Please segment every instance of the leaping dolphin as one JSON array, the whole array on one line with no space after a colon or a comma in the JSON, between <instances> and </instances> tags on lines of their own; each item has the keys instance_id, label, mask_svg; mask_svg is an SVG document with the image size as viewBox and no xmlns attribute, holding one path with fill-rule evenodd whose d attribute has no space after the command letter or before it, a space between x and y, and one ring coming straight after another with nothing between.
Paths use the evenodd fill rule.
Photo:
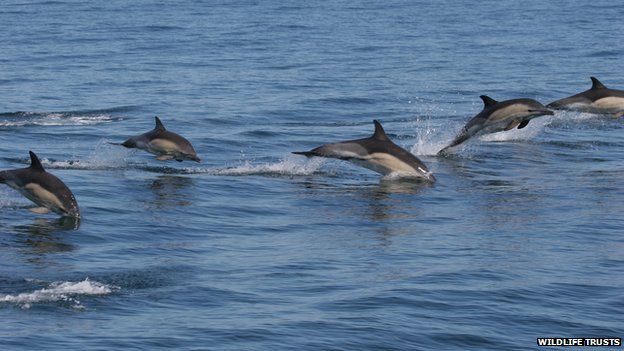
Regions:
<instances>
[{"instance_id":1,"label":"leaping dolphin","mask_svg":"<svg viewBox=\"0 0 624 351\"><path fill-rule=\"evenodd\" d=\"M349 161L384 175L395 173L405 176L425 179L426 181L434 182L435 178L425 165L415 156L392 142L386 134L381 124L374 119L375 131L372 137L335 143L326 144L309 151L299 152L292 152L300 155L333 158Z\"/></svg>"},{"instance_id":2,"label":"leaping dolphin","mask_svg":"<svg viewBox=\"0 0 624 351\"><path fill-rule=\"evenodd\" d=\"M584 92L562 99L552 102L546 106L550 108L564 110L572 110L579 111L602 114L612 114L616 117L624 116L624 90L609 89L595 77L589 77L592 81L592 87Z\"/></svg>"},{"instance_id":3,"label":"leaping dolphin","mask_svg":"<svg viewBox=\"0 0 624 351\"><path fill-rule=\"evenodd\" d=\"M63 216L79 218L80 212L75 197L67 186L59 179L55 176L45 171L38 157L30 150L31 165L27 168L12 170L0 171L0 183L4 183L16 190L40 207L31 209L32 212L42 214L52 211Z\"/></svg>"},{"instance_id":4,"label":"leaping dolphin","mask_svg":"<svg viewBox=\"0 0 624 351\"><path fill-rule=\"evenodd\" d=\"M121 145L127 148L136 148L141 149L156 155L156 159L162 161L174 159L181 162L185 159L192 160L198 162L202 161L198 157L195 150L189 141L183 137L173 132L166 130L159 118L155 116L155 129L140 135L132 137L120 144L114 143L110 143L116 145Z\"/></svg>"},{"instance_id":5,"label":"leaping dolphin","mask_svg":"<svg viewBox=\"0 0 624 351\"><path fill-rule=\"evenodd\" d=\"M460 144L474 136L510 130L514 128L522 129L527 126L531 119L545 115L553 115L553 112L548 109L536 100L523 98L519 99L513 99L499 102L485 95L480 96L484 103L484 109L469 121L462 129L455 139L446 147L439 151L439 155L448 153L450 149Z\"/></svg>"}]
</instances>

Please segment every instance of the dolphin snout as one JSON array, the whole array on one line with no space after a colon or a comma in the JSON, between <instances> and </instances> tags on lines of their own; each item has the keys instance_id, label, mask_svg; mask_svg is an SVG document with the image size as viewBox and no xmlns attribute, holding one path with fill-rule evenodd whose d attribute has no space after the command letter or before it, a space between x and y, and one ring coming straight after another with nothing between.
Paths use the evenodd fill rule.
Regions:
<instances>
[{"instance_id":1,"label":"dolphin snout","mask_svg":"<svg viewBox=\"0 0 624 351\"><path fill-rule=\"evenodd\" d=\"M430 172L428 172L424 174L425 179L430 182L436 182L436 177Z\"/></svg>"}]
</instances>

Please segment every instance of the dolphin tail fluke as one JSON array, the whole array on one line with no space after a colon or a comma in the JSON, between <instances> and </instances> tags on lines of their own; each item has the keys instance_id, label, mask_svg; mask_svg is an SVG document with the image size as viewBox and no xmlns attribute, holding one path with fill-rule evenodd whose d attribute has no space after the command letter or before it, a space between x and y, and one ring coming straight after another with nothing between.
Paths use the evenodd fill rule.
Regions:
<instances>
[{"instance_id":1,"label":"dolphin tail fluke","mask_svg":"<svg viewBox=\"0 0 624 351\"><path fill-rule=\"evenodd\" d=\"M303 155L309 158L317 155L316 154L314 151L295 151L291 154Z\"/></svg>"}]
</instances>

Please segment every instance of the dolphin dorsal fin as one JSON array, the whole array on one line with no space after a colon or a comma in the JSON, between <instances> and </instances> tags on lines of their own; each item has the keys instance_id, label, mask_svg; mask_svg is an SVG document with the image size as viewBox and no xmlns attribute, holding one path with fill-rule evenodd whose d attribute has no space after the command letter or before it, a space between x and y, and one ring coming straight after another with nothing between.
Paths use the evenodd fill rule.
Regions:
<instances>
[{"instance_id":1,"label":"dolphin dorsal fin","mask_svg":"<svg viewBox=\"0 0 624 351\"><path fill-rule=\"evenodd\" d=\"M498 103L499 102L486 95L482 95L479 97L483 100L484 104L484 107L487 107L492 106Z\"/></svg>"},{"instance_id":2,"label":"dolphin dorsal fin","mask_svg":"<svg viewBox=\"0 0 624 351\"><path fill-rule=\"evenodd\" d=\"M384 130L382 126L379 121L375 120L374 119L375 131L372 137L373 138L377 140L389 140L389 139Z\"/></svg>"},{"instance_id":3,"label":"dolphin dorsal fin","mask_svg":"<svg viewBox=\"0 0 624 351\"><path fill-rule=\"evenodd\" d=\"M40 161L34 152L30 151L29 152L31 160L31 164L30 168L34 170L41 171L45 171Z\"/></svg>"},{"instance_id":4,"label":"dolphin dorsal fin","mask_svg":"<svg viewBox=\"0 0 624 351\"><path fill-rule=\"evenodd\" d=\"M592 81L592 85L591 89L604 89L607 87L601 83L598 79L594 77L590 77L591 81Z\"/></svg>"},{"instance_id":5,"label":"dolphin dorsal fin","mask_svg":"<svg viewBox=\"0 0 624 351\"><path fill-rule=\"evenodd\" d=\"M155 130L165 131L166 130L163 124L159 118L159 117L156 116L155 119Z\"/></svg>"}]
</instances>

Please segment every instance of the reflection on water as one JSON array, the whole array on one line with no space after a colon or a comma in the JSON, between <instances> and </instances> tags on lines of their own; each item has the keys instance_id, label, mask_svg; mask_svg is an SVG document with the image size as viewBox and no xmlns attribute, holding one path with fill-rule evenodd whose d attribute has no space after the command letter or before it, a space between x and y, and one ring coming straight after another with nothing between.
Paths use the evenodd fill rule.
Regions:
<instances>
[{"instance_id":1,"label":"reflection on water","mask_svg":"<svg viewBox=\"0 0 624 351\"><path fill-rule=\"evenodd\" d=\"M411 179L400 179L386 180L382 178L378 185L365 191L359 191L360 196L366 203L368 208L363 214L369 219L373 221L383 221L395 219L406 219L418 217L418 212L416 207L410 205L416 196L426 189L431 187L432 183L418 181Z\"/></svg>"},{"instance_id":2,"label":"reflection on water","mask_svg":"<svg viewBox=\"0 0 624 351\"><path fill-rule=\"evenodd\" d=\"M29 252L38 255L51 253L66 252L74 250L75 246L64 242L65 237L61 232L77 230L80 225L80 220L75 218L67 217L63 217L53 220L45 218L37 218L30 224L13 226L13 231L19 234L24 234L26 238L22 241L27 245Z\"/></svg>"},{"instance_id":3,"label":"reflection on water","mask_svg":"<svg viewBox=\"0 0 624 351\"><path fill-rule=\"evenodd\" d=\"M422 194L435 185L430 183L408 178L398 179L380 179L377 184L368 182L363 182L359 184L355 180L351 185L327 183L327 179L308 179L304 182L298 183L306 189L304 202L317 201L317 197L322 198L325 203L330 202L334 206L318 208L324 218L337 223L358 223L358 228L356 232L361 234L374 233L379 239L382 245L387 245L391 237L398 235L413 233L418 227L417 221L424 215L422 208L427 205L422 203L421 198Z\"/></svg>"},{"instance_id":4,"label":"reflection on water","mask_svg":"<svg viewBox=\"0 0 624 351\"><path fill-rule=\"evenodd\" d=\"M433 186L433 183L422 181L415 179L406 178L402 179L387 179L382 178L379 183L378 190L379 193L383 193L388 195L393 194L408 194L415 195L423 192L423 190L427 189Z\"/></svg>"},{"instance_id":5,"label":"reflection on water","mask_svg":"<svg viewBox=\"0 0 624 351\"><path fill-rule=\"evenodd\" d=\"M148 185L154 196L153 198L149 200L149 207L154 207L158 209L169 207L189 206L193 204L191 194L188 190L195 182L193 178L173 175L160 175Z\"/></svg>"}]
</instances>

